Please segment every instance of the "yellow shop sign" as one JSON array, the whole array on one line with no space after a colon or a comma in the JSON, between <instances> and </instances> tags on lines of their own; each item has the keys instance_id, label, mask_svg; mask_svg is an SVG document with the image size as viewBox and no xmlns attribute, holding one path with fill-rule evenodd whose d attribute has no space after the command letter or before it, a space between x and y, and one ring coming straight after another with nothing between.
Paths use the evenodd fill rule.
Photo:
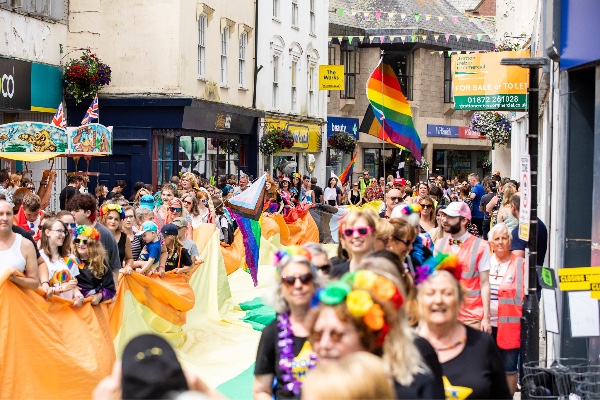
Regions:
<instances>
[{"instance_id":1,"label":"yellow shop sign","mask_svg":"<svg viewBox=\"0 0 600 400\"><path fill-rule=\"evenodd\" d=\"M282 120L270 119L265 119L266 126L288 130L294 136L294 145L290 151L309 152L313 153L321 151L322 139L321 126L316 124L307 124Z\"/></svg>"}]
</instances>

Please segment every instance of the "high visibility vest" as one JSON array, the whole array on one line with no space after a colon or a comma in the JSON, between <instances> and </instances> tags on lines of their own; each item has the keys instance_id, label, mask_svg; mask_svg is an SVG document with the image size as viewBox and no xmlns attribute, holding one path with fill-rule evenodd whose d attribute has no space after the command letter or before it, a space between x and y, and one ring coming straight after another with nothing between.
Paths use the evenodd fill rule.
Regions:
<instances>
[{"instance_id":1,"label":"high visibility vest","mask_svg":"<svg viewBox=\"0 0 600 400\"><path fill-rule=\"evenodd\" d=\"M507 350L520 348L521 335L520 335L522 308L524 297L524 283L525 263L523 258L518 258L513 255L498 290L498 324L497 343L499 348Z\"/></svg>"},{"instance_id":2,"label":"high visibility vest","mask_svg":"<svg viewBox=\"0 0 600 400\"><path fill-rule=\"evenodd\" d=\"M364 179L360 178L358 182L359 184L359 190L362 196L364 193L369 184L365 184Z\"/></svg>"},{"instance_id":3,"label":"high visibility vest","mask_svg":"<svg viewBox=\"0 0 600 400\"><path fill-rule=\"evenodd\" d=\"M484 315L483 310L483 302L481 297L480 276L478 268L478 264L485 252L490 252L488 243L480 238L470 234L462 245L458 255L458 260L462 268L462 272L460 282L467 292L463 306L460 311L458 321L473 320L482 320ZM443 253L450 253L450 245L448 241L449 235L443 238L445 241L443 248Z\"/></svg>"}]
</instances>

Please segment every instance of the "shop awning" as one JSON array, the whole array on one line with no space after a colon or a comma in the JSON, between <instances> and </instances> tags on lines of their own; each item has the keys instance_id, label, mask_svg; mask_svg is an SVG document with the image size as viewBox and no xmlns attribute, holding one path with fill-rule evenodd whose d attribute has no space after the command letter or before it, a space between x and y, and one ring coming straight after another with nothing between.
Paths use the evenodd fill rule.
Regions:
<instances>
[{"instance_id":1,"label":"shop awning","mask_svg":"<svg viewBox=\"0 0 600 400\"><path fill-rule=\"evenodd\" d=\"M247 135L251 134L255 119L264 116L264 112L217 103L213 103L199 100L193 100L191 106L184 107L184 113L182 123L182 129L209 132L228 134Z\"/></svg>"},{"instance_id":2,"label":"shop awning","mask_svg":"<svg viewBox=\"0 0 600 400\"><path fill-rule=\"evenodd\" d=\"M64 153L28 153L0 153L0 158L13 160L17 161L32 162L48 160L58 156L65 155Z\"/></svg>"}]
</instances>

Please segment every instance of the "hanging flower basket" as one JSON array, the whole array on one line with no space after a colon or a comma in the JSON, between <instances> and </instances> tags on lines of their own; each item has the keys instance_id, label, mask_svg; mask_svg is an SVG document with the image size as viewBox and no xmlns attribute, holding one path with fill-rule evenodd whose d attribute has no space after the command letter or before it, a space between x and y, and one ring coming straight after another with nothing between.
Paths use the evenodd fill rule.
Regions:
<instances>
[{"instance_id":1,"label":"hanging flower basket","mask_svg":"<svg viewBox=\"0 0 600 400\"><path fill-rule=\"evenodd\" d=\"M502 42L497 45L493 46L492 45L491 51L494 52L515 51L520 50L522 49L521 44L517 43L506 42Z\"/></svg>"},{"instance_id":2,"label":"hanging flower basket","mask_svg":"<svg viewBox=\"0 0 600 400\"><path fill-rule=\"evenodd\" d=\"M415 160L414 164L416 168L423 169L428 169L430 168L430 164L428 160L423 157L422 157L420 161L419 160Z\"/></svg>"},{"instance_id":3,"label":"hanging flower basket","mask_svg":"<svg viewBox=\"0 0 600 400\"><path fill-rule=\"evenodd\" d=\"M511 124L507 117L497 112L491 111L481 111L474 113L471 119L470 129L479 132L481 136L485 136L492 144L492 149L494 149L496 145L505 145L510 138L511 130Z\"/></svg>"},{"instance_id":4,"label":"hanging flower basket","mask_svg":"<svg viewBox=\"0 0 600 400\"><path fill-rule=\"evenodd\" d=\"M262 155L269 156L275 154L285 149L290 149L294 144L294 139L292 134L288 130L275 127L270 127L266 129L259 142L259 150Z\"/></svg>"},{"instance_id":5,"label":"hanging flower basket","mask_svg":"<svg viewBox=\"0 0 600 400\"><path fill-rule=\"evenodd\" d=\"M328 144L330 148L349 154L353 153L356 146L356 139L351 134L344 132L336 132L331 135L328 139Z\"/></svg>"},{"instance_id":6,"label":"hanging flower basket","mask_svg":"<svg viewBox=\"0 0 600 400\"><path fill-rule=\"evenodd\" d=\"M87 50L79 58L70 60L65 66L63 72L63 77L66 93L74 98L78 105L83 99L95 97L101 88L110 84L112 71L110 67L99 59L96 55Z\"/></svg>"},{"instance_id":7,"label":"hanging flower basket","mask_svg":"<svg viewBox=\"0 0 600 400\"><path fill-rule=\"evenodd\" d=\"M481 162L482 168L487 169L491 169L492 163L489 157L487 156L483 156L481 160Z\"/></svg>"}]
</instances>

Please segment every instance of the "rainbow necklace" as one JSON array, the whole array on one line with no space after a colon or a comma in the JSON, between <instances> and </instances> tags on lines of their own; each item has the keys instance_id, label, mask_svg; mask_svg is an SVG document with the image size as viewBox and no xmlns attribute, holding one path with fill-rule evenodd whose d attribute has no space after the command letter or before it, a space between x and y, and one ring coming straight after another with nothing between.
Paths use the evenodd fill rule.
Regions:
<instances>
[{"instance_id":1,"label":"rainbow necklace","mask_svg":"<svg viewBox=\"0 0 600 400\"><path fill-rule=\"evenodd\" d=\"M445 351L453 349L465 343L466 343L466 336L462 338L454 344L446 347L440 348L434 347L436 348L434 348L436 352Z\"/></svg>"}]
</instances>

